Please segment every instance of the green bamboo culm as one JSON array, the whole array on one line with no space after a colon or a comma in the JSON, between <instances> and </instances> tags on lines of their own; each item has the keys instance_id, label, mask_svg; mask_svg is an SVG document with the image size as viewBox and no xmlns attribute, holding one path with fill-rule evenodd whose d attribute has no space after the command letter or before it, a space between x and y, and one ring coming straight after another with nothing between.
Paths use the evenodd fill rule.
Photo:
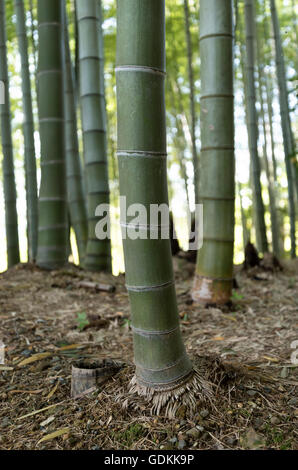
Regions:
<instances>
[{"instance_id":1,"label":"green bamboo culm","mask_svg":"<svg viewBox=\"0 0 298 470\"><path fill-rule=\"evenodd\" d=\"M38 238L37 265L46 269L56 269L64 266L67 260L68 242L68 224L65 161L64 126L63 86L62 65L62 9L61 0L38 0L39 52L38 83L38 99L41 152L41 181L39 199L39 215Z\"/></svg>"},{"instance_id":2,"label":"green bamboo culm","mask_svg":"<svg viewBox=\"0 0 298 470\"><path fill-rule=\"evenodd\" d=\"M297 184L297 173L298 167L294 142L290 118L287 87L283 52L280 34L280 30L278 17L275 2L275 0L270 0L271 16L274 36L277 77L278 81L281 122L286 169L288 185L288 198L290 221L291 255L292 259L296 257L296 229L295 206L295 202L294 185Z\"/></svg>"},{"instance_id":3,"label":"green bamboo culm","mask_svg":"<svg viewBox=\"0 0 298 470\"><path fill-rule=\"evenodd\" d=\"M63 68L64 90L65 124L65 147L66 167L67 189L68 205L71 225L74 229L78 251L80 264L84 265L88 235L87 214L85 199L82 181L82 167L80 158L77 128L76 101L74 90L74 80L69 43L69 39L67 15L65 2L62 5L63 10L64 38L64 53Z\"/></svg>"},{"instance_id":4,"label":"green bamboo culm","mask_svg":"<svg viewBox=\"0 0 298 470\"><path fill-rule=\"evenodd\" d=\"M0 105L1 137L3 157L2 163L3 173L4 200L5 208L6 237L7 249L7 258L8 268L20 262L19 253L18 222L16 204L16 190L14 169L13 152L11 124L11 118L9 92L9 82L8 73L6 36L5 0L0 0L0 94L1 98Z\"/></svg>"},{"instance_id":5,"label":"green bamboo culm","mask_svg":"<svg viewBox=\"0 0 298 470\"><path fill-rule=\"evenodd\" d=\"M17 22L16 23L18 42L21 61L22 87L24 120L23 124L24 142L25 177L26 185L27 221L28 254L28 258L31 262L36 260L38 232L38 206L37 185L36 162L34 135L34 125L32 105L32 98L30 77L28 55L28 44L25 17L24 3L23 0L15 0L14 4Z\"/></svg>"},{"instance_id":6,"label":"green bamboo culm","mask_svg":"<svg viewBox=\"0 0 298 470\"><path fill-rule=\"evenodd\" d=\"M109 185L108 180L106 120L104 85L104 67L103 48L102 23L101 0L76 0L77 19L78 23L79 53L80 87L80 97L83 137L88 213L88 240L85 261L85 268L94 271L111 271L111 250L109 237L102 239L97 238L96 227L100 221L100 217L96 215L96 209L100 204L109 204Z\"/></svg>"},{"instance_id":7,"label":"green bamboo culm","mask_svg":"<svg viewBox=\"0 0 298 470\"><path fill-rule=\"evenodd\" d=\"M264 253L268 251L268 245L265 221L265 210L262 195L260 161L258 153L258 131L256 107L255 74L255 37L254 6L252 0L245 0L245 15L246 47L246 60L247 104L247 120L249 147L252 169L252 180L256 213L256 231L261 251Z\"/></svg>"},{"instance_id":8,"label":"green bamboo culm","mask_svg":"<svg viewBox=\"0 0 298 470\"><path fill-rule=\"evenodd\" d=\"M166 146L165 87L165 0L117 0L117 65L116 69L118 121L118 157L121 197L126 197L126 207L136 203L144 206L149 215L151 204L168 204ZM149 237L150 225L141 225L140 230L146 239L130 239L129 234L129 224L122 210L121 219L126 271L126 281L130 299L136 370L136 385L149 390L171 390L184 381L192 374L192 365L186 354L180 332L172 265L170 241L161 237L158 229L157 240Z\"/></svg>"},{"instance_id":9,"label":"green bamboo culm","mask_svg":"<svg viewBox=\"0 0 298 470\"><path fill-rule=\"evenodd\" d=\"M200 200L203 205L203 247L198 251L196 271L192 295L194 301L206 304L212 303L223 304L230 300L233 278L234 215L235 185L234 138L234 108L233 85L233 37L232 0L201 0L200 7L200 25L201 77L201 143Z\"/></svg>"},{"instance_id":10,"label":"green bamboo culm","mask_svg":"<svg viewBox=\"0 0 298 470\"><path fill-rule=\"evenodd\" d=\"M191 126L192 155L193 160L194 176L195 202L197 205L199 202L199 162L196 141L196 117L195 94L195 86L193 68L193 63L192 42L190 28L190 19L189 4L188 0L184 0L184 8L185 28L186 42L187 46L188 68L188 73L190 92L190 104Z\"/></svg>"},{"instance_id":11,"label":"green bamboo culm","mask_svg":"<svg viewBox=\"0 0 298 470\"><path fill-rule=\"evenodd\" d=\"M241 216L242 231L243 247L243 253L245 250L245 248L247 244L250 240L250 231L248 227L247 219L244 207L243 206L242 187L242 185L239 181L237 187L239 197Z\"/></svg>"},{"instance_id":12,"label":"green bamboo culm","mask_svg":"<svg viewBox=\"0 0 298 470\"><path fill-rule=\"evenodd\" d=\"M279 257L280 253L279 245L278 216L276 204L274 180L269 162L268 151L267 130L265 116L265 105L263 91L263 87L265 75L264 68L264 55L263 46L261 42L259 32L257 27L257 23L254 23L257 29L256 34L257 56L258 81L259 87L260 118L261 118L264 142L263 147L263 158L268 184L269 206L271 223L272 245L272 250L275 256Z\"/></svg>"}]
</instances>

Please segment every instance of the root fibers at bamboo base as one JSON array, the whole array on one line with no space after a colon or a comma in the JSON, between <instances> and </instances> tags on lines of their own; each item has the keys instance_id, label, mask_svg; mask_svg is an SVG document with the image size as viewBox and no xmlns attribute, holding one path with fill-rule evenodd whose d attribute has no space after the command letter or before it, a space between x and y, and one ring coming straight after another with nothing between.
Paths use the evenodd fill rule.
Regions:
<instances>
[{"instance_id":1,"label":"root fibers at bamboo base","mask_svg":"<svg viewBox=\"0 0 298 470\"><path fill-rule=\"evenodd\" d=\"M116 278L111 275L85 272L70 265L63 271L45 272L31 265L19 265L0 275L0 337L5 344L5 364L0 365L0 449L258 449L297 449L297 421L298 417L297 386L297 366L290 360L295 351L290 345L297 339L297 262L285 263L283 271L272 272L258 266L246 271L236 268L236 277L239 288L233 291L233 306L228 309L195 305L190 298L194 266L180 259L174 259L176 282L182 334L188 354L197 373L172 392L150 392L136 387L128 299L122 275ZM123 362L127 365L92 393L77 400L70 399L71 381L71 367L74 361L110 359ZM116 292L102 291L88 287L93 283L115 285Z\"/></svg>"}]
</instances>

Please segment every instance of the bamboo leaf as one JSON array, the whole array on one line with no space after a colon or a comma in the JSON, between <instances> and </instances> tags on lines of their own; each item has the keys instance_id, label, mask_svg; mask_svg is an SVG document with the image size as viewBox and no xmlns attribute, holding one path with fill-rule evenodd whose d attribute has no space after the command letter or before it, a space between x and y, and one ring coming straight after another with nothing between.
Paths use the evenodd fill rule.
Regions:
<instances>
[{"instance_id":1,"label":"bamboo leaf","mask_svg":"<svg viewBox=\"0 0 298 470\"><path fill-rule=\"evenodd\" d=\"M64 401L57 403L43 408L32 412L17 418L17 420L21 420L26 418L43 412L47 410L55 407L63 403Z\"/></svg>"},{"instance_id":2,"label":"bamboo leaf","mask_svg":"<svg viewBox=\"0 0 298 470\"><path fill-rule=\"evenodd\" d=\"M272 357L264 355L263 358L266 359L271 362L279 362L279 359Z\"/></svg>"},{"instance_id":3,"label":"bamboo leaf","mask_svg":"<svg viewBox=\"0 0 298 470\"><path fill-rule=\"evenodd\" d=\"M85 346L81 344L70 344L72 345L68 345L61 347L57 348L57 351L63 351L75 349L82 348Z\"/></svg>"},{"instance_id":4,"label":"bamboo leaf","mask_svg":"<svg viewBox=\"0 0 298 470\"><path fill-rule=\"evenodd\" d=\"M45 352L43 353L39 353L32 356L26 359L25 359L18 364L18 368L19 367L30 364L31 363L41 360L54 354L50 353L51 352Z\"/></svg>"},{"instance_id":5,"label":"bamboo leaf","mask_svg":"<svg viewBox=\"0 0 298 470\"><path fill-rule=\"evenodd\" d=\"M55 438L63 435L70 432L70 428L63 428L61 429L56 431L45 436L36 443L38 444L45 441L51 440Z\"/></svg>"},{"instance_id":6,"label":"bamboo leaf","mask_svg":"<svg viewBox=\"0 0 298 470\"><path fill-rule=\"evenodd\" d=\"M57 389L59 384L59 382L57 382L55 386L52 389L48 395L47 394L46 400L48 400L53 396Z\"/></svg>"}]
</instances>

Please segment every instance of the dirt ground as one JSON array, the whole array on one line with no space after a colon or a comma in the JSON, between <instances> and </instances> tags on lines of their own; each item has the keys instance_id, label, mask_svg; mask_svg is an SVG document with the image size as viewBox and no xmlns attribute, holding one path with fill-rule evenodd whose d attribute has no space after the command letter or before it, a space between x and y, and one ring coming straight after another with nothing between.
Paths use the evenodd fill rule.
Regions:
<instances>
[{"instance_id":1,"label":"dirt ground","mask_svg":"<svg viewBox=\"0 0 298 470\"><path fill-rule=\"evenodd\" d=\"M0 366L0 449L284 449L298 449L298 429L297 365L298 357L292 343L298 339L298 262L288 262L282 272L261 271L258 267L246 273L237 268L238 288L234 290L232 307L228 308L203 307L192 304L189 293L192 283L193 265L175 257L176 284L182 331L189 355L214 384L214 402L211 406L198 400L196 412L190 417L182 402L175 419L151 415L150 406L144 399L128 395L128 387L134 371L128 299L124 285L124 275L114 278L108 275L85 272L73 266L59 272L44 272L31 265L20 265L0 275L0 337L5 345L5 363ZM123 362L127 365L97 390L77 400L70 398L72 362L88 358L104 359L109 358ZM81 281L92 281L115 285L116 290L113 294L79 286Z\"/></svg>"}]
</instances>

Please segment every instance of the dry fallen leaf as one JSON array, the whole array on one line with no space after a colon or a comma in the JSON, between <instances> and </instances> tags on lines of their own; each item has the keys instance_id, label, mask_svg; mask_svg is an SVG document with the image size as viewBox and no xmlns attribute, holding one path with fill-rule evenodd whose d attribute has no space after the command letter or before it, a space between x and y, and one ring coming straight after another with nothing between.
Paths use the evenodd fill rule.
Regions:
<instances>
[{"instance_id":1,"label":"dry fallen leaf","mask_svg":"<svg viewBox=\"0 0 298 470\"><path fill-rule=\"evenodd\" d=\"M43 427L47 426L49 424L55 420L55 416L50 416L50 417L40 423L40 426Z\"/></svg>"},{"instance_id":2,"label":"dry fallen leaf","mask_svg":"<svg viewBox=\"0 0 298 470\"><path fill-rule=\"evenodd\" d=\"M241 441L242 446L246 449L257 449L264 448L265 444L265 440L264 436L257 434L255 430L251 427L250 427L242 438Z\"/></svg>"},{"instance_id":3,"label":"dry fallen leaf","mask_svg":"<svg viewBox=\"0 0 298 470\"><path fill-rule=\"evenodd\" d=\"M56 384L49 393L46 398L46 400L48 400L53 396L57 389L59 384L59 382L56 383Z\"/></svg>"},{"instance_id":4,"label":"dry fallen leaf","mask_svg":"<svg viewBox=\"0 0 298 470\"><path fill-rule=\"evenodd\" d=\"M223 317L227 319L232 321L237 322L237 319L231 315L226 314L222 314L222 318Z\"/></svg>"},{"instance_id":5,"label":"dry fallen leaf","mask_svg":"<svg viewBox=\"0 0 298 470\"><path fill-rule=\"evenodd\" d=\"M63 403L63 401L52 405L50 405L41 409L34 411L30 413L29 413L17 418L17 420L21 420L34 415L40 413L49 409L57 406Z\"/></svg>"},{"instance_id":6,"label":"dry fallen leaf","mask_svg":"<svg viewBox=\"0 0 298 470\"><path fill-rule=\"evenodd\" d=\"M279 359L268 356L265 356L264 354L263 358L266 359L271 362L277 362L275 363L279 362Z\"/></svg>"},{"instance_id":7,"label":"dry fallen leaf","mask_svg":"<svg viewBox=\"0 0 298 470\"><path fill-rule=\"evenodd\" d=\"M84 345L80 344L72 344L70 345L69 345L57 348L56 350L61 351L76 349L84 347Z\"/></svg>"},{"instance_id":8,"label":"dry fallen leaf","mask_svg":"<svg viewBox=\"0 0 298 470\"><path fill-rule=\"evenodd\" d=\"M50 440L63 435L67 433L69 433L70 428L63 428L61 429L56 431L45 436L36 443L38 444L42 442Z\"/></svg>"},{"instance_id":9,"label":"dry fallen leaf","mask_svg":"<svg viewBox=\"0 0 298 470\"><path fill-rule=\"evenodd\" d=\"M32 356L26 359L25 359L18 364L18 367L26 365L43 359L52 355L54 353L47 352L43 352L45 353L39 353Z\"/></svg>"}]
</instances>

